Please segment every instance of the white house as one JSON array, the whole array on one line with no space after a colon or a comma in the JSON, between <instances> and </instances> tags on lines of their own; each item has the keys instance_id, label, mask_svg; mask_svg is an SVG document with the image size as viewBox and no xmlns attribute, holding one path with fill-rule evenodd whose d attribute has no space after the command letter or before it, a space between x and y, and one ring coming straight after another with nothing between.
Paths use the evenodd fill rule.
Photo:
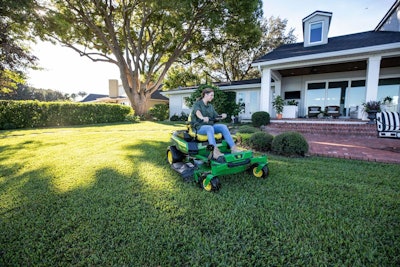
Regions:
<instances>
[{"instance_id":1,"label":"white house","mask_svg":"<svg viewBox=\"0 0 400 267\"><path fill-rule=\"evenodd\" d=\"M397 0L374 30L370 31L335 37L328 37L332 12L316 11L302 20L304 42L292 44L283 45L253 62L252 66L258 68L261 73L261 80L240 81L218 85L221 90L236 91L236 101L245 103L245 112L239 116L243 119L250 119L253 112L258 111L267 111L274 117L275 113L272 107L273 98L277 95L281 95L285 100L295 99L299 102L298 117L306 117L310 106L319 106L323 110L329 106L336 106L339 111L341 117L363 118L362 103L371 100L382 100L389 95L393 100L388 109L399 111L400 81L400 0ZM170 115L191 112L185 105L184 98L191 94L196 88L183 88L166 92L170 99Z\"/></svg>"}]
</instances>

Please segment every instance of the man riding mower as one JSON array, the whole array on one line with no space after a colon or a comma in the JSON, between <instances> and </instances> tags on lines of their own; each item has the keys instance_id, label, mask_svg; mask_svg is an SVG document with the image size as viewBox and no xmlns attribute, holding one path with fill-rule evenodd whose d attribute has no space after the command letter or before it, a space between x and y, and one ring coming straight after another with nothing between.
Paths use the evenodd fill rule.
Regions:
<instances>
[{"instance_id":1,"label":"man riding mower","mask_svg":"<svg viewBox=\"0 0 400 267\"><path fill-rule=\"evenodd\" d=\"M245 151L232 151L232 148L223 137L222 133L215 133L213 137L216 141L215 145L209 143L207 135L198 134L195 127L189 122L186 130L179 130L172 133L171 140L171 144L167 150L167 160L173 169L180 173L186 181L194 180L198 184L207 191L218 191L221 186L218 176L239 173L250 170L255 177L260 178L264 178L268 176L269 172L267 158L265 155L254 157L253 152L249 150ZM220 153L217 157L215 154L217 148ZM218 118L214 118L209 121L214 121Z\"/></svg>"}]
</instances>

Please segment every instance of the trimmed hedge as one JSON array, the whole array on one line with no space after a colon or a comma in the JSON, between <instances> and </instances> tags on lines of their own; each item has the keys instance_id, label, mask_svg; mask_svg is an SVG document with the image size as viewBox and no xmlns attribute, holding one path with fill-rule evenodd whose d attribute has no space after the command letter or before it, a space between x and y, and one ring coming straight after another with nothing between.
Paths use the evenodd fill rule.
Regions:
<instances>
[{"instance_id":1,"label":"trimmed hedge","mask_svg":"<svg viewBox=\"0 0 400 267\"><path fill-rule=\"evenodd\" d=\"M122 105L98 103L94 104L73 103L65 102L50 102L28 101L0 101L0 129L32 128L37 127L62 126L73 125L80 125L102 123L123 122L128 114L133 112L131 107Z\"/></svg>"},{"instance_id":2,"label":"trimmed hedge","mask_svg":"<svg viewBox=\"0 0 400 267\"><path fill-rule=\"evenodd\" d=\"M272 151L277 154L285 156L300 156L304 157L306 153L308 153L309 146L307 141L304 136L297 132L284 132L274 137L271 146Z\"/></svg>"},{"instance_id":3,"label":"trimmed hedge","mask_svg":"<svg viewBox=\"0 0 400 267\"><path fill-rule=\"evenodd\" d=\"M261 126L270 124L270 115L268 112L264 111L257 111L259 112L254 112L251 117L252 123L254 127L261 127Z\"/></svg>"},{"instance_id":4,"label":"trimmed hedge","mask_svg":"<svg viewBox=\"0 0 400 267\"><path fill-rule=\"evenodd\" d=\"M238 132L241 133L255 133L260 131L260 129L249 125L243 125L238 128Z\"/></svg>"},{"instance_id":5,"label":"trimmed hedge","mask_svg":"<svg viewBox=\"0 0 400 267\"><path fill-rule=\"evenodd\" d=\"M264 132L257 132L253 134L252 134L248 142L251 148L260 151L264 152L272 150L271 149L271 145L274 138L274 136L268 133Z\"/></svg>"}]
</instances>

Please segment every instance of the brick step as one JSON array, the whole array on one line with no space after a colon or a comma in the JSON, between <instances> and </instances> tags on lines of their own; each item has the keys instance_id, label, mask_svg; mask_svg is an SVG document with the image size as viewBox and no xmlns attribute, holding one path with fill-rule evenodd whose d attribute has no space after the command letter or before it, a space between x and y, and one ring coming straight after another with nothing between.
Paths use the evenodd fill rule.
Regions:
<instances>
[{"instance_id":1,"label":"brick step","mask_svg":"<svg viewBox=\"0 0 400 267\"><path fill-rule=\"evenodd\" d=\"M265 127L265 131L270 132L274 134L289 131L294 131L306 134L334 135L353 136L377 137L376 125L366 124L332 124L328 123L324 124L318 123L292 123L288 122L280 123L276 123L272 122L272 123Z\"/></svg>"}]
</instances>

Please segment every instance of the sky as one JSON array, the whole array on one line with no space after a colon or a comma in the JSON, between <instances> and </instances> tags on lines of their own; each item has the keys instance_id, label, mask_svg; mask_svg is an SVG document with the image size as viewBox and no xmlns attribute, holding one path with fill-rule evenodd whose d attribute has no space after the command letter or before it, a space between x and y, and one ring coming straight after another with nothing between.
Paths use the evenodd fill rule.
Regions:
<instances>
[{"instance_id":1,"label":"sky","mask_svg":"<svg viewBox=\"0 0 400 267\"><path fill-rule=\"evenodd\" d=\"M27 84L36 88L47 89L51 89L65 93L76 93L83 91L89 94L108 94L108 79L119 79L119 72L117 66L113 64L101 62L94 62L80 55L72 49L48 43L40 42L33 47L33 54L39 58L39 66L44 70L38 71L30 71ZM375 28L396 0L263 0L263 5L264 17L268 18L272 16L287 19L287 29L294 28L294 34L297 38L297 42L302 42L302 19L317 10L322 11L327 11L333 13L328 37L338 36L360 32L374 30Z\"/></svg>"}]
</instances>

